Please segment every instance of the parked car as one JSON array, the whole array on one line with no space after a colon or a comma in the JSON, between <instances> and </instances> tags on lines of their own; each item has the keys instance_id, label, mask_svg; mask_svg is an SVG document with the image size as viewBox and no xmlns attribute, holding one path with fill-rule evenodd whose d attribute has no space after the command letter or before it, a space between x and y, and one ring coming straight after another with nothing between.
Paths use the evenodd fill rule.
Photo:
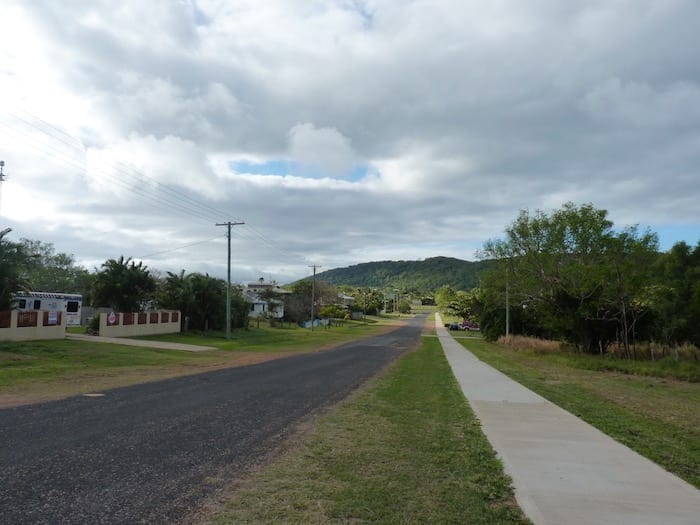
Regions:
<instances>
[{"instance_id":1,"label":"parked car","mask_svg":"<svg viewBox=\"0 0 700 525\"><path fill-rule=\"evenodd\" d=\"M461 330L468 331L479 331L480 327L476 323L469 321L463 321L463 322L459 324Z\"/></svg>"},{"instance_id":2,"label":"parked car","mask_svg":"<svg viewBox=\"0 0 700 525\"><path fill-rule=\"evenodd\" d=\"M479 325L475 323L470 321L464 321L460 323L452 322L454 323L446 323L444 326L450 330L459 331L480 331Z\"/></svg>"}]
</instances>

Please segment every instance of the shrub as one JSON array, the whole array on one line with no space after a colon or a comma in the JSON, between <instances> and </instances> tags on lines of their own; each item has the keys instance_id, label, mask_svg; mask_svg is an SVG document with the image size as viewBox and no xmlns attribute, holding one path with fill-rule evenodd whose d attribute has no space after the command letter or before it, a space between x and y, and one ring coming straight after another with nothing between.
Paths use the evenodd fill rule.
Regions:
<instances>
[{"instance_id":1,"label":"shrub","mask_svg":"<svg viewBox=\"0 0 700 525\"><path fill-rule=\"evenodd\" d=\"M100 315L101 314L97 313L92 317L90 318L87 325L86 330L89 333L97 333L99 332L100 322Z\"/></svg>"}]
</instances>

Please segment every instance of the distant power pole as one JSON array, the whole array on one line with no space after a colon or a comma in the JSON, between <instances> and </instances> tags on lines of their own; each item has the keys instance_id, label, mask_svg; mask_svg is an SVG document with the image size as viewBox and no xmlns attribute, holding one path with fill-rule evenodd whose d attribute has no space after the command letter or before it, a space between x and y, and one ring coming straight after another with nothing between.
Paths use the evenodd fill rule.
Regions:
<instances>
[{"instance_id":1,"label":"distant power pole","mask_svg":"<svg viewBox=\"0 0 700 525\"><path fill-rule=\"evenodd\" d=\"M226 306L226 338L231 339L231 230L232 226L246 224L243 222L233 222L229 221L225 223L216 223L216 226L227 226L228 253L227 274Z\"/></svg>"},{"instance_id":2,"label":"distant power pole","mask_svg":"<svg viewBox=\"0 0 700 525\"><path fill-rule=\"evenodd\" d=\"M505 324L505 334L507 338L510 334L510 320L509 297L509 277L507 269L506 280L505 300L506 306L505 304L506 309Z\"/></svg>"},{"instance_id":3,"label":"distant power pole","mask_svg":"<svg viewBox=\"0 0 700 525\"><path fill-rule=\"evenodd\" d=\"M3 171L5 164L4 160L0 160L0 200L1 198L1 192L2 182L6 181L6 176L3 172Z\"/></svg>"},{"instance_id":4,"label":"distant power pole","mask_svg":"<svg viewBox=\"0 0 700 525\"><path fill-rule=\"evenodd\" d=\"M313 268L312 290L311 305L311 330L314 331L314 317L315 295L315 283L316 269L322 267L315 265L309 266Z\"/></svg>"}]
</instances>

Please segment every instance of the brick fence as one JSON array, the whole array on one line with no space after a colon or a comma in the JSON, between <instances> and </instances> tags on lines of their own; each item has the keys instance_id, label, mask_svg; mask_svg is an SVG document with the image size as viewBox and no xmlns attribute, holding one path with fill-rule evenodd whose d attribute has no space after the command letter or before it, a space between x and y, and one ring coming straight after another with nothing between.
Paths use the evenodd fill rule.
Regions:
<instances>
[{"instance_id":1,"label":"brick fence","mask_svg":"<svg viewBox=\"0 0 700 525\"><path fill-rule=\"evenodd\" d=\"M147 312L127 313L100 313L100 322L99 335L106 337L120 337L139 336L172 333L177 333L181 331L180 322L181 315L179 311L151 311Z\"/></svg>"},{"instance_id":2,"label":"brick fence","mask_svg":"<svg viewBox=\"0 0 700 525\"><path fill-rule=\"evenodd\" d=\"M21 311L14 310L0 312L0 340L9 341L19 341L49 339L61 339L65 337L66 321L66 316L59 312L53 312L37 310L31 311Z\"/></svg>"}]
</instances>

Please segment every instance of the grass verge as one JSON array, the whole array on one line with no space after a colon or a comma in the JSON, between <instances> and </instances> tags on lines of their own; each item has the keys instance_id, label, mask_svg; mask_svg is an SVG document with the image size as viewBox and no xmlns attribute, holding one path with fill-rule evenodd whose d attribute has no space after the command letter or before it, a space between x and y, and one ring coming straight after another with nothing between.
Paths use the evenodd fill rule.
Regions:
<instances>
[{"instance_id":1,"label":"grass verge","mask_svg":"<svg viewBox=\"0 0 700 525\"><path fill-rule=\"evenodd\" d=\"M401 358L369 386L317 421L310 436L282 458L239 483L223 511L209 517L208 523L439 523L502 524L529 523L515 502L510 483L452 375L438 340L426 337L420 349Z\"/></svg>"},{"instance_id":2,"label":"grass verge","mask_svg":"<svg viewBox=\"0 0 700 525\"><path fill-rule=\"evenodd\" d=\"M640 376L608 370L589 370L559 355L512 349L482 340L459 341L478 357L549 400L574 414L700 489L700 384L665 378Z\"/></svg>"},{"instance_id":3,"label":"grass verge","mask_svg":"<svg viewBox=\"0 0 700 525\"><path fill-rule=\"evenodd\" d=\"M217 350L198 353L102 343L96 337L94 341L50 340L19 342L0 342L0 407L59 398L92 390L122 386L231 366L251 364L299 352L314 351L335 346L356 339L379 333L391 328L387 322L370 323L347 323L342 326L311 331L297 328L275 328L265 327L234 331L232 339L228 340L216 334L175 334L150 338L160 340L214 347Z\"/></svg>"},{"instance_id":4,"label":"grass verge","mask_svg":"<svg viewBox=\"0 0 700 525\"><path fill-rule=\"evenodd\" d=\"M369 336L396 325L397 320L374 317L365 322L359 321L343 321L340 326L335 325L329 328L318 327L313 330L301 328L291 323L286 324L282 327L271 327L264 321L258 325L254 320L248 330L236 329L231 332L231 338L227 340L223 332L192 332L143 337L142 339L174 342L214 347L226 351L245 351L266 352L293 351L315 349L340 344L362 337Z\"/></svg>"}]
</instances>

